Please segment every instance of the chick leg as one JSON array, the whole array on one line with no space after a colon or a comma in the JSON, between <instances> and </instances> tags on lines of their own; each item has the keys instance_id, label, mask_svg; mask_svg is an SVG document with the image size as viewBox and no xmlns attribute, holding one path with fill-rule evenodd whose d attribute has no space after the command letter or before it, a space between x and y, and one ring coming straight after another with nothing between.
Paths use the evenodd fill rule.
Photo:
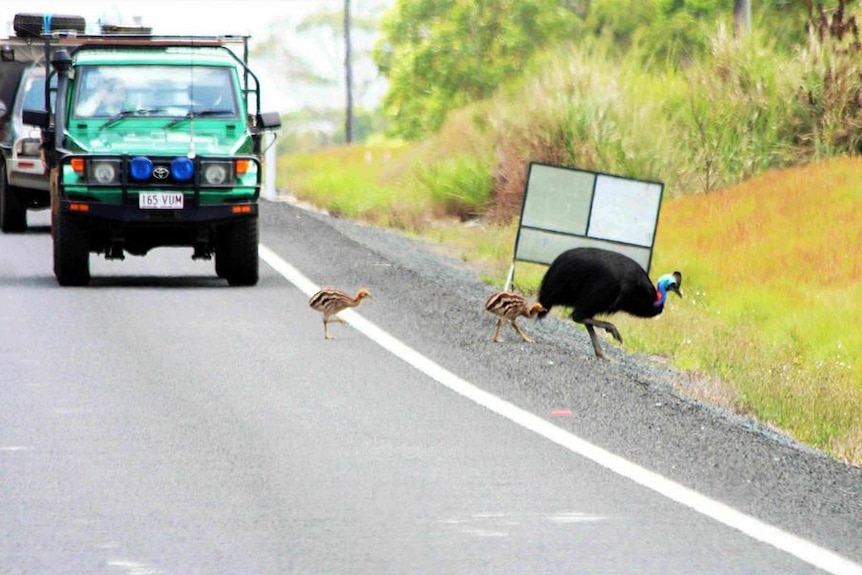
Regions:
<instances>
[{"instance_id":1,"label":"chick leg","mask_svg":"<svg viewBox=\"0 0 862 575\"><path fill-rule=\"evenodd\" d=\"M324 317L323 322L325 339L329 340L330 339L334 339L334 337L329 333L328 326L330 319L326 317Z\"/></svg>"},{"instance_id":2,"label":"chick leg","mask_svg":"<svg viewBox=\"0 0 862 575\"><path fill-rule=\"evenodd\" d=\"M503 323L503 319L501 317L497 322L495 330L494 335L493 341L499 343L502 341L499 336Z\"/></svg>"},{"instance_id":3,"label":"chick leg","mask_svg":"<svg viewBox=\"0 0 862 575\"><path fill-rule=\"evenodd\" d=\"M520 336L522 340L528 343L533 343L533 340L524 333L519 326L515 320L511 320L511 324L515 330Z\"/></svg>"}]
</instances>

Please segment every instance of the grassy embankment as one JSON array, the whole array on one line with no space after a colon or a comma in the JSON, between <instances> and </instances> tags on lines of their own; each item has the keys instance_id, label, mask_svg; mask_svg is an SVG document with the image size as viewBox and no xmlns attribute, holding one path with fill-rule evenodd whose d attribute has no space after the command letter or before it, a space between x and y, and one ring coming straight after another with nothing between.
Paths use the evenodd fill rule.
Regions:
<instances>
[{"instance_id":1,"label":"grassy embankment","mask_svg":"<svg viewBox=\"0 0 862 575\"><path fill-rule=\"evenodd\" d=\"M635 48L621 55L610 44L588 40L550 52L513 85L505 86L493 99L450 114L442 130L424 142L408 146L366 145L281 158L278 167L279 186L316 205L347 217L428 237L483 270L483 280L501 287L510 262L528 162L535 160L666 183L653 263L654 275L677 269L684 273L685 300L674 299L658 321L618 318L627 349L666 356L681 368L697 372L711 385L684 391L753 416L843 460L862 466L862 262L862 183L857 182L862 166L860 159L826 160L860 153L862 143L862 74L849 40L809 38L809 45L786 55L775 49L770 38L753 34L742 44L719 30L706 57L681 67L654 63L652 53ZM518 263L515 287L533 294L545 268ZM481 214L481 225L463 226L463 222Z\"/></svg>"},{"instance_id":2,"label":"grassy embankment","mask_svg":"<svg viewBox=\"0 0 862 575\"><path fill-rule=\"evenodd\" d=\"M712 194L687 196L668 200L662 208L653 264L654 273L680 269L685 275L685 300L672 299L664 315L653 321L616 317L626 339L625 349L666 357L677 367L698 373L709 385L680 391L756 417L849 463L862 464L862 259L858 246L862 245L862 159L827 160L805 167L770 172ZM389 174L410 152L404 147L391 148L357 146L280 159L279 183L306 201L374 224L412 230L478 267L487 283L502 286L512 254L516 225L466 225L452 218L427 221L423 215L439 210L422 186L390 181ZM523 291L534 294L544 267L518 264L515 283Z\"/></svg>"}]
</instances>

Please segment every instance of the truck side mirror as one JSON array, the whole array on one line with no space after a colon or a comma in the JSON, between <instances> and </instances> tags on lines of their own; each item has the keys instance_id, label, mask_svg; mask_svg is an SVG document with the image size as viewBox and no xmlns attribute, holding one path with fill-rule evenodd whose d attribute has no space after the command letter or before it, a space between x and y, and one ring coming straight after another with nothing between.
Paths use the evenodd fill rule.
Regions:
<instances>
[{"instance_id":1,"label":"truck side mirror","mask_svg":"<svg viewBox=\"0 0 862 575\"><path fill-rule=\"evenodd\" d=\"M281 127L281 123L280 114L277 112L266 112L262 113L259 113L256 118L256 126L262 130L274 130Z\"/></svg>"},{"instance_id":2,"label":"truck side mirror","mask_svg":"<svg viewBox=\"0 0 862 575\"><path fill-rule=\"evenodd\" d=\"M41 110L26 109L22 111L22 120L24 124L36 126L43 128L49 128L49 116L48 112Z\"/></svg>"}]
</instances>

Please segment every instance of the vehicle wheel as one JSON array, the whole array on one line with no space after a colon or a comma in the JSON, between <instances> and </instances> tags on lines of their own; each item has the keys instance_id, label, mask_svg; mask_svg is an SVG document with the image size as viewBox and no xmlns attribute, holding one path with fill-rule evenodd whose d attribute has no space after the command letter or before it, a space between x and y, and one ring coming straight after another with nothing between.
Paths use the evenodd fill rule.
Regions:
<instances>
[{"instance_id":1,"label":"vehicle wheel","mask_svg":"<svg viewBox=\"0 0 862 575\"><path fill-rule=\"evenodd\" d=\"M54 272L58 283L62 286L83 286L88 284L90 280L89 259L86 232L78 221L69 215L61 212L54 215L52 228L54 263Z\"/></svg>"},{"instance_id":2,"label":"vehicle wheel","mask_svg":"<svg viewBox=\"0 0 862 575\"><path fill-rule=\"evenodd\" d=\"M8 184L5 163L0 161L0 228L4 233L17 232L24 232L27 228L27 212L26 207L21 201L13 187Z\"/></svg>"},{"instance_id":3,"label":"vehicle wheel","mask_svg":"<svg viewBox=\"0 0 862 575\"><path fill-rule=\"evenodd\" d=\"M216 273L219 278L226 278L227 276L229 264L229 243L226 235L228 230L226 227L224 230L219 232L216 239L214 252L215 268Z\"/></svg>"},{"instance_id":4,"label":"vehicle wheel","mask_svg":"<svg viewBox=\"0 0 862 575\"><path fill-rule=\"evenodd\" d=\"M235 222L229 228L227 242L228 246L225 276L230 286L251 286L257 284L259 277L259 259L258 252L259 232L257 216Z\"/></svg>"}]
</instances>

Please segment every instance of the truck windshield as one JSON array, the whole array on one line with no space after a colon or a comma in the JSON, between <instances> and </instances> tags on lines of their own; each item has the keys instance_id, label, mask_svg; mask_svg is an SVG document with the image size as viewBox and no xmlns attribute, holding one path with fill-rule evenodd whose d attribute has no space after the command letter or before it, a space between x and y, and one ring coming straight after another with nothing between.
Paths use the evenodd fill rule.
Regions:
<instances>
[{"instance_id":1,"label":"truck windshield","mask_svg":"<svg viewBox=\"0 0 862 575\"><path fill-rule=\"evenodd\" d=\"M72 116L79 118L113 118L120 114L124 117L138 115L170 117L182 117L199 114L229 118L238 118L238 107L232 68L205 66L85 66L77 70L78 78Z\"/></svg>"}]
</instances>

